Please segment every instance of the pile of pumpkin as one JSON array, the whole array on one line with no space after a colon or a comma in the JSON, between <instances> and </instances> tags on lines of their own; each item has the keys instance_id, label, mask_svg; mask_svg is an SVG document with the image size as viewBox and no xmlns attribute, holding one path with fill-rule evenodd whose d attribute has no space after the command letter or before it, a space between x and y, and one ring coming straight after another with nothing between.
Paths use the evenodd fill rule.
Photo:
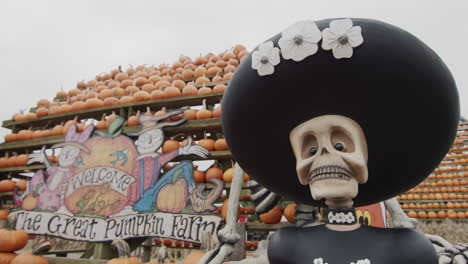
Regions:
<instances>
[{"instance_id":1,"label":"pile of pumpkin","mask_svg":"<svg viewBox=\"0 0 468 264\"><path fill-rule=\"evenodd\" d=\"M0 263L11 264L32 264L30 263L39 264L47 264L48 260L41 256L28 252L18 254L13 252L23 249L29 240L29 234L22 230L18 230L0 229ZM8 210L0 210L0 221L7 221L8 214Z\"/></svg>"},{"instance_id":2,"label":"pile of pumpkin","mask_svg":"<svg viewBox=\"0 0 468 264\"><path fill-rule=\"evenodd\" d=\"M14 181L9 179L5 179L0 181L0 192L9 192L14 191L15 187L19 187L18 188L19 191L23 191L26 190L27 180L23 179L17 180L19 181Z\"/></svg>"},{"instance_id":3,"label":"pile of pumpkin","mask_svg":"<svg viewBox=\"0 0 468 264\"><path fill-rule=\"evenodd\" d=\"M26 166L28 159L28 154L24 154L9 156L7 153L5 156L0 158L0 168L16 167L25 166ZM57 156L48 156L48 160L52 163L57 163Z\"/></svg>"},{"instance_id":4,"label":"pile of pumpkin","mask_svg":"<svg viewBox=\"0 0 468 264\"><path fill-rule=\"evenodd\" d=\"M187 56L181 56L176 62L171 65L162 64L158 66L148 66L142 65L135 68L131 67L124 71L119 67L110 72L96 76L95 80L77 82L77 87L68 92L62 91L57 92L56 97L62 100L51 102L45 98L38 101L36 111L28 113L17 113L11 118L15 121L23 121L45 116L66 113L112 105L123 105L135 102L161 99L182 96L199 95L225 91L226 85L217 83L229 81L240 62L250 53L241 45L235 45L231 51L222 52L216 55L212 53L192 59ZM218 84L211 88L206 84Z\"/></svg>"},{"instance_id":5,"label":"pile of pumpkin","mask_svg":"<svg viewBox=\"0 0 468 264\"><path fill-rule=\"evenodd\" d=\"M5 141L7 142L36 139L55 136L63 136L73 124L76 124L79 132L84 131L87 127L91 123L95 123L96 129L101 130L107 129L114 119L115 119L119 116L113 112L108 116L103 114L99 121L90 120L91 122L87 120L84 122L80 121L77 117L64 123L59 124L50 129L37 130L25 129L21 130L17 133L10 133L5 136ZM206 100L203 100L201 109L185 109L182 114L174 116L162 121L175 121L185 117L188 120L196 120L221 117L221 107L219 104L213 107L211 111L206 104ZM127 120L127 126L136 126L140 125L139 120L141 114L139 110L135 115L130 116ZM142 114L147 115L159 116L167 113L165 106L160 110L153 113L149 107L147 107L147 111Z\"/></svg>"},{"instance_id":6,"label":"pile of pumpkin","mask_svg":"<svg viewBox=\"0 0 468 264\"><path fill-rule=\"evenodd\" d=\"M412 218L416 218L425 219L429 218L430 219L443 219L447 218L454 219L465 219L468 215L468 211L466 212L457 212L451 209L446 211L442 210L441 210L437 212L433 211L425 212L427 211L417 211L417 212L412 210L408 212L407 213L408 216Z\"/></svg>"}]
</instances>

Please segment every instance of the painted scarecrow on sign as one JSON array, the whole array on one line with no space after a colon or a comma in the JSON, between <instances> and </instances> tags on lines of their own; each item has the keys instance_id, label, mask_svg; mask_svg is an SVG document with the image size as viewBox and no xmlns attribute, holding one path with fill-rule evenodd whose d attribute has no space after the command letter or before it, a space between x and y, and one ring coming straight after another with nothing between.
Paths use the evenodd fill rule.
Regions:
<instances>
[{"instance_id":1,"label":"painted scarecrow on sign","mask_svg":"<svg viewBox=\"0 0 468 264\"><path fill-rule=\"evenodd\" d=\"M182 162L167 173L160 180L160 173L163 166L178 156L194 154L206 159L209 151L199 145L191 145L192 141L189 137L188 144L168 153L162 154L157 152L161 147L164 141L163 127L176 126L181 124L187 120L183 119L177 121L161 122L160 121L182 113L179 111L174 111L160 116L141 115L139 119L143 128L138 132L130 135L139 136L135 144L140 155L136 160L139 164L133 174L137 176L136 183L131 186L129 204L133 205L133 209L137 211L152 211L154 208L155 201L159 191L163 186L171 181L174 172L180 169L184 172L180 173L176 176L185 178L188 188L193 188L195 184L193 178L193 168L191 162Z\"/></svg>"}]
</instances>

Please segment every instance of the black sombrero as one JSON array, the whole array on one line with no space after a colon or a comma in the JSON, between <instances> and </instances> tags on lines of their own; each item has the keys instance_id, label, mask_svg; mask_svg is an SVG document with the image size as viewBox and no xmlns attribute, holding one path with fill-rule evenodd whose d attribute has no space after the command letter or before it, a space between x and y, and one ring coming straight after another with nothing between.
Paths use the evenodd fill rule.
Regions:
<instances>
[{"instance_id":1,"label":"black sombrero","mask_svg":"<svg viewBox=\"0 0 468 264\"><path fill-rule=\"evenodd\" d=\"M300 61L283 58L291 55L283 52L279 61L270 60L275 72L260 76L257 65L267 62L253 53L239 65L222 100L222 121L225 137L235 158L244 170L262 185L293 200L314 205L323 205L322 201L315 201L311 198L309 187L299 184L295 168L295 159L289 142L289 132L296 126L312 118L324 115L341 115L351 118L361 126L366 136L369 156L368 161L369 178L367 183L359 186L359 192L354 201L356 206L370 204L393 197L415 186L430 174L443 158L453 142L459 118L459 99L454 79L444 63L429 47L408 32L380 21L352 18L353 27L360 27L363 41L352 48L352 57L337 59L335 53L322 47L323 37L318 43L316 53ZM336 19L315 21L318 30L322 32ZM280 48L278 41L282 37L281 33L269 39L275 48Z\"/></svg>"}]
</instances>

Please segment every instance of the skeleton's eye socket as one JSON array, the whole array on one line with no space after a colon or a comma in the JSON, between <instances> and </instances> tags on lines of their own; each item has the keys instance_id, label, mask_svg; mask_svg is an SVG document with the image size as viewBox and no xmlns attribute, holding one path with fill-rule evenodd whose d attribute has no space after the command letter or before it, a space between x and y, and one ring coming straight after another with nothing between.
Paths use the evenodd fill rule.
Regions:
<instances>
[{"instance_id":1,"label":"skeleton's eye socket","mask_svg":"<svg viewBox=\"0 0 468 264\"><path fill-rule=\"evenodd\" d=\"M311 147L309 150L309 152L311 155L315 155L317 153L318 149L318 148L314 146L315 147Z\"/></svg>"},{"instance_id":2,"label":"skeleton's eye socket","mask_svg":"<svg viewBox=\"0 0 468 264\"><path fill-rule=\"evenodd\" d=\"M345 148L344 144L341 142L337 142L334 144L334 148L339 151L343 151Z\"/></svg>"}]
</instances>

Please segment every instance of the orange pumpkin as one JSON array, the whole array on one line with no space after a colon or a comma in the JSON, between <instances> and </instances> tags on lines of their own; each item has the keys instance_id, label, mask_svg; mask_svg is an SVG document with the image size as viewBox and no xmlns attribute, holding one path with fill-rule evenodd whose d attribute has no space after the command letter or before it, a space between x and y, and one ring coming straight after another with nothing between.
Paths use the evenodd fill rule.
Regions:
<instances>
[{"instance_id":1,"label":"orange pumpkin","mask_svg":"<svg viewBox=\"0 0 468 264\"><path fill-rule=\"evenodd\" d=\"M1 180L0 183L0 192L6 192L13 191L16 185L17 184L13 181L8 179L4 180Z\"/></svg>"},{"instance_id":2,"label":"orange pumpkin","mask_svg":"<svg viewBox=\"0 0 468 264\"><path fill-rule=\"evenodd\" d=\"M233 171L234 169L232 168L230 168L226 170L223 174L223 181L226 182L232 182L233 178Z\"/></svg>"},{"instance_id":3,"label":"orange pumpkin","mask_svg":"<svg viewBox=\"0 0 468 264\"><path fill-rule=\"evenodd\" d=\"M228 150L229 148L227 144L225 139L223 138L216 140L215 144L214 145L215 150L221 151L222 150Z\"/></svg>"},{"instance_id":4,"label":"orange pumpkin","mask_svg":"<svg viewBox=\"0 0 468 264\"><path fill-rule=\"evenodd\" d=\"M276 206L276 207L272 209L268 212L260 215L260 218L263 223L268 224L276 224L280 222L283 213L283 209L282 206Z\"/></svg>"},{"instance_id":5,"label":"orange pumpkin","mask_svg":"<svg viewBox=\"0 0 468 264\"><path fill-rule=\"evenodd\" d=\"M290 203L292 204L288 204L284 210L284 215L288 221L289 223L294 224L295 222L296 210L297 204L295 203Z\"/></svg>"},{"instance_id":6,"label":"orange pumpkin","mask_svg":"<svg viewBox=\"0 0 468 264\"><path fill-rule=\"evenodd\" d=\"M30 263L39 264L49 264L48 259L47 259L44 257L39 255L35 255L32 253L26 252L16 256L12 261L11 264L32 264Z\"/></svg>"},{"instance_id":7,"label":"orange pumpkin","mask_svg":"<svg viewBox=\"0 0 468 264\"><path fill-rule=\"evenodd\" d=\"M189 255L183 260L183 264L197 264L202 259L205 254L205 252L199 251L191 251Z\"/></svg>"},{"instance_id":8,"label":"orange pumpkin","mask_svg":"<svg viewBox=\"0 0 468 264\"><path fill-rule=\"evenodd\" d=\"M28 240L28 235L25 231L21 230L14 230L0 229L0 252L11 252L22 249L26 244Z\"/></svg>"},{"instance_id":9,"label":"orange pumpkin","mask_svg":"<svg viewBox=\"0 0 468 264\"><path fill-rule=\"evenodd\" d=\"M215 141L212 139L202 139L198 142L198 146L199 145L210 151L213 151L215 148Z\"/></svg>"},{"instance_id":10,"label":"orange pumpkin","mask_svg":"<svg viewBox=\"0 0 468 264\"><path fill-rule=\"evenodd\" d=\"M162 147L162 151L163 153L167 153L172 151L180 147L180 143L178 141L174 140L166 140L163 145Z\"/></svg>"},{"instance_id":11,"label":"orange pumpkin","mask_svg":"<svg viewBox=\"0 0 468 264\"><path fill-rule=\"evenodd\" d=\"M3 264L8 264L12 263L12 261L17 255L16 253L6 252L1 252L0 255L0 263Z\"/></svg>"},{"instance_id":12,"label":"orange pumpkin","mask_svg":"<svg viewBox=\"0 0 468 264\"><path fill-rule=\"evenodd\" d=\"M20 180L16 182L16 185L20 191L24 191L26 190L26 186L28 182L28 181L24 179L20 179Z\"/></svg>"},{"instance_id":13,"label":"orange pumpkin","mask_svg":"<svg viewBox=\"0 0 468 264\"><path fill-rule=\"evenodd\" d=\"M222 180L223 178L223 173L221 169L213 167L214 168L209 168L205 173L205 180L206 182L210 182L209 178L216 178Z\"/></svg>"},{"instance_id":14,"label":"orange pumpkin","mask_svg":"<svg viewBox=\"0 0 468 264\"><path fill-rule=\"evenodd\" d=\"M9 211L8 209L0 209L0 220L6 220L8 219Z\"/></svg>"},{"instance_id":15,"label":"orange pumpkin","mask_svg":"<svg viewBox=\"0 0 468 264\"><path fill-rule=\"evenodd\" d=\"M37 197L36 197L31 194L30 194L26 196L24 200L23 200L21 205L22 209L29 211L31 211L37 208L38 204L39 201Z\"/></svg>"},{"instance_id":16,"label":"orange pumpkin","mask_svg":"<svg viewBox=\"0 0 468 264\"><path fill-rule=\"evenodd\" d=\"M203 183L205 180L205 173L202 171L198 170L194 170L194 172L193 173L195 182L199 183Z\"/></svg>"},{"instance_id":17,"label":"orange pumpkin","mask_svg":"<svg viewBox=\"0 0 468 264\"><path fill-rule=\"evenodd\" d=\"M164 185L158 193L156 201L156 205L159 211L164 212L178 213L183 210L186 206L186 201L188 196L187 183L185 178L181 178L174 183Z\"/></svg>"}]
</instances>

